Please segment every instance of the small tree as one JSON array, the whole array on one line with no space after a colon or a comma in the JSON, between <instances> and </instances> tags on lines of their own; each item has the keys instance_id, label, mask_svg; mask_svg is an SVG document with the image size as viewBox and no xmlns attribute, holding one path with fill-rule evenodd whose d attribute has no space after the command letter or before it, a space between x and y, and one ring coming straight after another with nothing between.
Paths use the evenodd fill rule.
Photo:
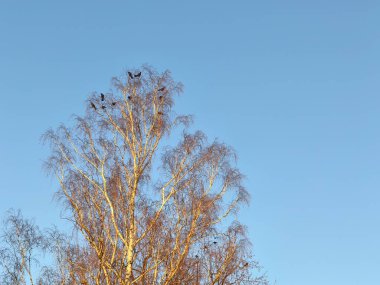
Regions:
<instances>
[{"instance_id":1,"label":"small tree","mask_svg":"<svg viewBox=\"0 0 380 285\"><path fill-rule=\"evenodd\" d=\"M74 127L61 126L56 130L49 130L43 137L51 145L52 153L45 166L57 177L60 187L58 194L64 202L74 227L83 239L64 245L69 239L58 234L51 234L52 248L57 254L57 268L45 271L46 275L59 284L166 284L266 284L265 278L256 276L257 263L253 259L249 242L246 237L245 227L235 220L228 227L226 218L233 218L242 203L247 203L249 196L242 184L242 175L235 166L235 155L231 148L217 141L209 143L202 132L189 133L188 128L192 117L175 115L173 108L175 95L181 93L182 85L173 81L168 71L160 74L147 65L138 71L129 72L120 78L113 78L113 90L105 94L94 93L88 100L85 117L76 117Z\"/></svg>"},{"instance_id":2,"label":"small tree","mask_svg":"<svg viewBox=\"0 0 380 285\"><path fill-rule=\"evenodd\" d=\"M38 265L38 261L36 258L37 253L44 248L45 240L39 228L32 222L23 218L20 211L10 211L5 219L3 235L1 237L1 244L3 245L0 249L0 268L2 268L0 283L7 285L13 285L34 284L35 277L32 270Z\"/></svg>"}]
</instances>

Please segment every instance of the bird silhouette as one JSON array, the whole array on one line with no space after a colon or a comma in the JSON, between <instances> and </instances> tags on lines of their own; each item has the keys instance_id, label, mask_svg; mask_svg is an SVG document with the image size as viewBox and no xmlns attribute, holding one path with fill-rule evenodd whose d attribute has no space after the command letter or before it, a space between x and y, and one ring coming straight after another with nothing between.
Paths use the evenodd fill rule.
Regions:
<instances>
[{"instance_id":1,"label":"bird silhouette","mask_svg":"<svg viewBox=\"0 0 380 285\"><path fill-rule=\"evenodd\" d=\"M217 244L217 241L214 241L213 244Z\"/></svg>"},{"instance_id":2,"label":"bird silhouette","mask_svg":"<svg viewBox=\"0 0 380 285\"><path fill-rule=\"evenodd\" d=\"M160 92L165 90L165 87L163 87L157 90L160 91Z\"/></svg>"},{"instance_id":3,"label":"bird silhouette","mask_svg":"<svg viewBox=\"0 0 380 285\"><path fill-rule=\"evenodd\" d=\"M159 98L162 102L163 99L163 96L161 95L160 94Z\"/></svg>"},{"instance_id":4,"label":"bird silhouette","mask_svg":"<svg viewBox=\"0 0 380 285\"><path fill-rule=\"evenodd\" d=\"M128 72L129 77L132 79L134 78L132 73L130 72Z\"/></svg>"},{"instance_id":5,"label":"bird silhouette","mask_svg":"<svg viewBox=\"0 0 380 285\"><path fill-rule=\"evenodd\" d=\"M106 108L106 106L102 105L101 107L104 111Z\"/></svg>"},{"instance_id":6,"label":"bird silhouette","mask_svg":"<svg viewBox=\"0 0 380 285\"><path fill-rule=\"evenodd\" d=\"M196 255L194 256L197 258L200 256Z\"/></svg>"},{"instance_id":7,"label":"bird silhouette","mask_svg":"<svg viewBox=\"0 0 380 285\"><path fill-rule=\"evenodd\" d=\"M247 267L249 264L247 261L244 265L244 267Z\"/></svg>"},{"instance_id":8,"label":"bird silhouette","mask_svg":"<svg viewBox=\"0 0 380 285\"><path fill-rule=\"evenodd\" d=\"M104 101L105 97L105 96L102 92L101 94L101 101Z\"/></svg>"},{"instance_id":9,"label":"bird silhouette","mask_svg":"<svg viewBox=\"0 0 380 285\"><path fill-rule=\"evenodd\" d=\"M163 113L159 111L158 113L159 115L163 115Z\"/></svg>"},{"instance_id":10,"label":"bird silhouette","mask_svg":"<svg viewBox=\"0 0 380 285\"><path fill-rule=\"evenodd\" d=\"M130 101L132 97L130 96L128 96L128 98Z\"/></svg>"},{"instance_id":11,"label":"bird silhouette","mask_svg":"<svg viewBox=\"0 0 380 285\"><path fill-rule=\"evenodd\" d=\"M112 106L115 106L116 104L116 102L112 102Z\"/></svg>"},{"instance_id":12,"label":"bird silhouette","mask_svg":"<svg viewBox=\"0 0 380 285\"><path fill-rule=\"evenodd\" d=\"M136 74L134 74L135 79L136 78L139 78L141 76L141 72L140 72Z\"/></svg>"},{"instance_id":13,"label":"bird silhouette","mask_svg":"<svg viewBox=\"0 0 380 285\"><path fill-rule=\"evenodd\" d=\"M94 110L98 110L97 109L96 105L92 102L91 101L91 106Z\"/></svg>"}]
</instances>

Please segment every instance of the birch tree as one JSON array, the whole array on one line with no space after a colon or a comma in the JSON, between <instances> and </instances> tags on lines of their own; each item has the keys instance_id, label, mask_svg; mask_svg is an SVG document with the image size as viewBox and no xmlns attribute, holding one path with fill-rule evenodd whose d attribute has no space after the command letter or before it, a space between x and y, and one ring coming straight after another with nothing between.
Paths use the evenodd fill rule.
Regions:
<instances>
[{"instance_id":1,"label":"birch tree","mask_svg":"<svg viewBox=\"0 0 380 285\"><path fill-rule=\"evenodd\" d=\"M236 219L240 205L248 203L249 195L242 183L243 176L236 166L236 155L230 147L216 140L210 142L202 131L189 132L191 117L176 114L174 110L175 97L182 92L182 85L173 80L169 71L159 73L149 66L144 66L137 70L128 71L123 76L112 79L112 89L108 92L91 94L88 99L85 115L75 117L75 123L70 127L63 125L54 130L50 130L43 136L51 149L51 155L46 163L47 169L59 180L58 194L65 206L68 217L81 239L65 247L56 247L61 254L58 269L52 270L61 284L129 284L266 284L265 278L257 274L258 266L253 257L245 229Z\"/></svg>"}]
</instances>

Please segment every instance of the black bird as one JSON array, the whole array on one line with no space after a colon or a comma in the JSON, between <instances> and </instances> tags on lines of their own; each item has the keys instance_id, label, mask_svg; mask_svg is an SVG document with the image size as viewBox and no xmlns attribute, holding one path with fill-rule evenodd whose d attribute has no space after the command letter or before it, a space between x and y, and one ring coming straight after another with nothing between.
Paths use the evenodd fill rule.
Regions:
<instances>
[{"instance_id":1,"label":"black bird","mask_svg":"<svg viewBox=\"0 0 380 285\"><path fill-rule=\"evenodd\" d=\"M98 110L97 109L96 105L92 102L91 101L91 106L94 110Z\"/></svg>"},{"instance_id":2,"label":"black bird","mask_svg":"<svg viewBox=\"0 0 380 285\"><path fill-rule=\"evenodd\" d=\"M101 101L104 101L105 97L105 96L102 92L101 94Z\"/></svg>"},{"instance_id":3,"label":"black bird","mask_svg":"<svg viewBox=\"0 0 380 285\"><path fill-rule=\"evenodd\" d=\"M163 113L159 111L158 113L159 115L163 115Z\"/></svg>"},{"instance_id":4,"label":"black bird","mask_svg":"<svg viewBox=\"0 0 380 285\"><path fill-rule=\"evenodd\" d=\"M112 102L112 106L115 106L116 104L116 102Z\"/></svg>"},{"instance_id":5,"label":"black bird","mask_svg":"<svg viewBox=\"0 0 380 285\"><path fill-rule=\"evenodd\" d=\"M213 244L217 244L217 241L214 241Z\"/></svg>"},{"instance_id":6,"label":"black bird","mask_svg":"<svg viewBox=\"0 0 380 285\"><path fill-rule=\"evenodd\" d=\"M129 77L132 79L134 78L132 73L130 72L128 72Z\"/></svg>"},{"instance_id":7,"label":"black bird","mask_svg":"<svg viewBox=\"0 0 380 285\"><path fill-rule=\"evenodd\" d=\"M163 87L157 90L160 91L160 92L165 90L165 87Z\"/></svg>"},{"instance_id":8,"label":"black bird","mask_svg":"<svg viewBox=\"0 0 380 285\"><path fill-rule=\"evenodd\" d=\"M104 111L106 108L106 106L102 105L101 107Z\"/></svg>"},{"instance_id":9,"label":"black bird","mask_svg":"<svg viewBox=\"0 0 380 285\"><path fill-rule=\"evenodd\" d=\"M197 258L200 256L196 255L194 256Z\"/></svg>"},{"instance_id":10,"label":"black bird","mask_svg":"<svg viewBox=\"0 0 380 285\"><path fill-rule=\"evenodd\" d=\"M243 265L246 267L250 264L247 262Z\"/></svg>"},{"instance_id":11,"label":"black bird","mask_svg":"<svg viewBox=\"0 0 380 285\"><path fill-rule=\"evenodd\" d=\"M130 101L132 97L130 96L128 96L128 98Z\"/></svg>"},{"instance_id":12,"label":"black bird","mask_svg":"<svg viewBox=\"0 0 380 285\"><path fill-rule=\"evenodd\" d=\"M135 79L136 78L139 78L141 76L141 72L140 72L136 74L134 74Z\"/></svg>"}]
</instances>

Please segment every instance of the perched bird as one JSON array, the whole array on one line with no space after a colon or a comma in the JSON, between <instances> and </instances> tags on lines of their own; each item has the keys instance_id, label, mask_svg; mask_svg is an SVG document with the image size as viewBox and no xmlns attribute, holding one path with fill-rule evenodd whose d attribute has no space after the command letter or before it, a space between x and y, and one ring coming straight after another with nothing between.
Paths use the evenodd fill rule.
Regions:
<instances>
[{"instance_id":1,"label":"perched bird","mask_svg":"<svg viewBox=\"0 0 380 285\"><path fill-rule=\"evenodd\" d=\"M106 108L106 106L102 105L101 107L104 111Z\"/></svg>"},{"instance_id":2,"label":"perched bird","mask_svg":"<svg viewBox=\"0 0 380 285\"><path fill-rule=\"evenodd\" d=\"M92 102L91 101L91 106L94 110L98 110L97 109L96 105Z\"/></svg>"},{"instance_id":3,"label":"perched bird","mask_svg":"<svg viewBox=\"0 0 380 285\"><path fill-rule=\"evenodd\" d=\"M217 244L217 241L214 241L213 244Z\"/></svg>"},{"instance_id":4,"label":"perched bird","mask_svg":"<svg viewBox=\"0 0 380 285\"><path fill-rule=\"evenodd\" d=\"M132 73L130 72L128 72L129 77L132 79L134 78Z\"/></svg>"},{"instance_id":5,"label":"perched bird","mask_svg":"<svg viewBox=\"0 0 380 285\"><path fill-rule=\"evenodd\" d=\"M159 115L163 115L163 113L159 111L158 113Z\"/></svg>"},{"instance_id":6,"label":"perched bird","mask_svg":"<svg viewBox=\"0 0 380 285\"><path fill-rule=\"evenodd\" d=\"M141 72L140 72L136 74L134 74L135 79L136 78L139 78L141 76Z\"/></svg>"},{"instance_id":7,"label":"perched bird","mask_svg":"<svg viewBox=\"0 0 380 285\"><path fill-rule=\"evenodd\" d=\"M247 267L249 264L247 261L244 265L244 267Z\"/></svg>"},{"instance_id":8,"label":"perched bird","mask_svg":"<svg viewBox=\"0 0 380 285\"><path fill-rule=\"evenodd\" d=\"M105 96L102 92L101 94L101 101L104 101L105 97Z\"/></svg>"},{"instance_id":9,"label":"perched bird","mask_svg":"<svg viewBox=\"0 0 380 285\"><path fill-rule=\"evenodd\" d=\"M194 256L197 258L200 256L196 255Z\"/></svg>"},{"instance_id":10,"label":"perched bird","mask_svg":"<svg viewBox=\"0 0 380 285\"><path fill-rule=\"evenodd\" d=\"M131 100L132 97L130 96L128 96L128 100Z\"/></svg>"},{"instance_id":11,"label":"perched bird","mask_svg":"<svg viewBox=\"0 0 380 285\"><path fill-rule=\"evenodd\" d=\"M159 98L162 102L163 99L163 96L161 95L160 94Z\"/></svg>"},{"instance_id":12,"label":"perched bird","mask_svg":"<svg viewBox=\"0 0 380 285\"><path fill-rule=\"evenodd\" d=\"M165 86L157 90L159 91L160 91L160 92L165 90Z\"/></svg>"},{"instance_id":13,"label":"perched bird","mask_svg":"<svg viewBox=\"0 0 380 285\"><path fill-rule=\"evenodd\" d=\"M116 102L112 102L112 106L115 106L117 103Z\"/></svg>"}]
</instances>

